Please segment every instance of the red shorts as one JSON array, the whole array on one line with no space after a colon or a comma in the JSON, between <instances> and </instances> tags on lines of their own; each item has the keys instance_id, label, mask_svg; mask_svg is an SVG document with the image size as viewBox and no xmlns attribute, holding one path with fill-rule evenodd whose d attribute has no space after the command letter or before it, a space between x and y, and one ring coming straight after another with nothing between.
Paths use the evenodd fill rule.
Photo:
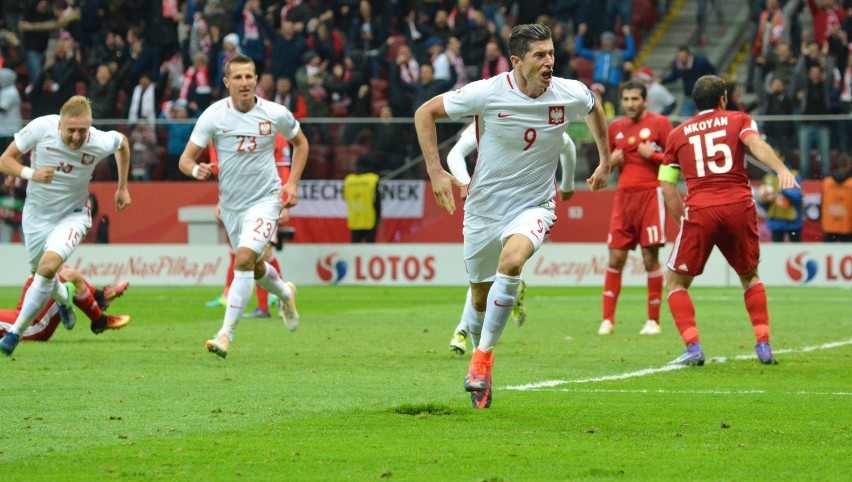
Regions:
<instances>
[{"instance_id":1,"label":"red shorts","mask_svg":"<svg viewBox=\"0 0 852 482\"><path fill-rule=\"evenodd\" d=\"M608 237L608 248L631 250L638 244L642 247L647 247L665 244L665 206L660 188L631 191L618 190L615 195L614 204L610 224L610 231Z\"/></svg>"},{"instance_id":2,"label":"red shorts","mask_svg":"<svg viewBox=\"0 0 852 482\"><path fill-rule=\"evenodd\" d=\"M696 276L701 274L714 246L717 246L732 268L740 275L748 273L758 265L760 256L759 236L757 228L756 210L752 201L748 201L703 208L698 210L686 210L686 214L667 265L671 270L683 275Z\"/></svg>"}]
</instances>

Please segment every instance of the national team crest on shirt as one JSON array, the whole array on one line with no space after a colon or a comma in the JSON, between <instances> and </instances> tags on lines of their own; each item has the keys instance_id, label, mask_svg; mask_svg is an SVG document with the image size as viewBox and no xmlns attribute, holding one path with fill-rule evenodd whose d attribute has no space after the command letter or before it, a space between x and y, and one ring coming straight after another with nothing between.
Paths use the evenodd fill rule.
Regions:
<instances>
[{"instance_id":1,"label":"national team crest on shirt","mask_svg":"<svg viewBox=\"0 0 852 482\"><path fill-rule=\"evenodd\" d=\"M564 106L549 106L549 124L554 125L562 125L565 121Z\"/></svg>"},{"instance_id":2,"label":"national team crest on shirt","mask_svg":"<svg viewBox=\"0 0 852 482\"><path fill-rule=\"evenodd\" d=\"M641 130L639 134L640 138L644 139L648 139L650 136L651 132L649 128L646 127L642 129Z\"/></svg>"},{"instance_id":3,"label":"national team crest on shirt","mask_svg":"<svg viewBox=\"0 0 852 482\"><path fill-rule=\"evenodd\" d=\"M91 154L86 154L84 153L82 157L81 161L83 165L89 165L93 164L95 160L95 156Z\"/></svg>"},{"instance_id":4,"label":"national team crest on shirt","mask_svg":"<svg viewBox=\"0 0 852 482\"><path fill-rule=\"evenodd\" d=\"M266 121L262 122L259 122L259 135L263 136L270 135L272 131L271 122L272 121Z\"/></svg>"}]
</instances>

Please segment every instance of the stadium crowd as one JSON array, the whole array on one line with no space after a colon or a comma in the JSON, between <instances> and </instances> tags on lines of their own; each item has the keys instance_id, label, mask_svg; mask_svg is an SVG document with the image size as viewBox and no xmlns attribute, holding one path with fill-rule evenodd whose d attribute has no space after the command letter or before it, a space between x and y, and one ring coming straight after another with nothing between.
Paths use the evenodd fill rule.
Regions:
<instances>
[{"instance_id":1,"label":"stadium crowd","mask_svg":"<svg viewBox=\"0 0 852 482\"><path fill-rule=\"evenodd\" d=\"M25 120L54 112L75 93L90 97L95 119L120 130L133 140L133 180L181 180L176 161L190 134L190 121L224 93L222 65L240 51L255 60L259 76L257 95L286 105L300 120L322 118L377 118L373 123L304 123L313 147L305 178L342 178L354 171L357 158L368 155L379 173L395 170L418 153L412 128L385 119L411 117L418 106L437 94L511 69L506 40L513 24L542 22L553 28L557 76L580 79L601 95L609 117L619 114L618 85L634 76L647 84L652 112L675 113L675 99L663 84L684 86L680 115L692 115L691 87L700 74L717 72L705 57L684 44L666 73L633 64L643 38L666 13L670 0L372 0L166 0L149 2L128 0L23 0L1 2L0 59L1 136L5 147ZM850 63L851 0L753 0L749 2L755 39L744 89L755 102L741 103L736 79L731 77L730 108L771 115L852 113L852 67ZM762 127L771 142L807 177L828 177L839 153L849 152L849 121L768 122ZM95 180L115 180L115 163L107 162L96 171ZM706 43L702 36L692 42L699 46Z\"/></svg>"}]
</instances>

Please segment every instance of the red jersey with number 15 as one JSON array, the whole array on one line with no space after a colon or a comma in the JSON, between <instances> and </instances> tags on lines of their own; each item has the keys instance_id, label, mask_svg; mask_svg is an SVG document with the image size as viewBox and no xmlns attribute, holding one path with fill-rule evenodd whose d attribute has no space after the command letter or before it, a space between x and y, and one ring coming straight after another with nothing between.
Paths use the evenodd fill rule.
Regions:
<instances>
[{"instance_id":1,"label":"red jersey with number 15","mask_svg":"<svg viewBox=\"0 0 852 482\"><path fill-rule=\"evenodd\" d=\"M748 136L758 134L757 126L750 116L744 112L734 111L706 110L681 124L670 133L667 141L664 164L680 169L686 182L687 190L686 206L693 210L751 200L752 194L746 170L744 139Z\"/></svg>"}]
</instances>

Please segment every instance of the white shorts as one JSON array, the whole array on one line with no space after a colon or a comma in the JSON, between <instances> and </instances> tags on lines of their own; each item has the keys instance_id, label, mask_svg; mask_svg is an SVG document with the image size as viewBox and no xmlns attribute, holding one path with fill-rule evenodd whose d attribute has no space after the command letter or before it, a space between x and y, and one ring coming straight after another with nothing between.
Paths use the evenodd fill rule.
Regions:
<instances>
[{"instance_id":1,"label":"white shorts","mask_svg":"<svg viewBox=\"0 0 852 482\"><path fill-rule=\"evenodd\" d=\"M22 221L28 260L32 272L35 272L44 253L50 251L59 254L63 261L67 260L86 235L92 224L91 216L88 206L74 211L58 221L48 221L41 219L31 211L25 211Z\"/></svg>"},{"instance_id":2,"label":"white shorts","mask_svg":"<svg viewBox=\"0 0 852 482\"><path fill-rule=\"evenodd\" d=\"M247 247L260 255L273 238L277 231L277 221L284 204L278 195L272 197L264 198L243 212L221 208L221 216L228 235L231 246L235 252L240 247Z\"/></svg>"},{"instance_id":3,"label":"white shorts","mask_svg":"<svg viewBox=\"0 0 852 482\"><path fill-rule=\"evenodd\" d=\"M496 274L500 256L504 243L511 235L518 234L524 235L533 243L534 252L538 250L555 222L556 216L553 209L549 207L537 207L528 209L513 217L497 222L492 219L471 215L466 215L463 231L464 237L464 259L469 281L473 283L492 282Z\"/></svg>"}]
</instances>

